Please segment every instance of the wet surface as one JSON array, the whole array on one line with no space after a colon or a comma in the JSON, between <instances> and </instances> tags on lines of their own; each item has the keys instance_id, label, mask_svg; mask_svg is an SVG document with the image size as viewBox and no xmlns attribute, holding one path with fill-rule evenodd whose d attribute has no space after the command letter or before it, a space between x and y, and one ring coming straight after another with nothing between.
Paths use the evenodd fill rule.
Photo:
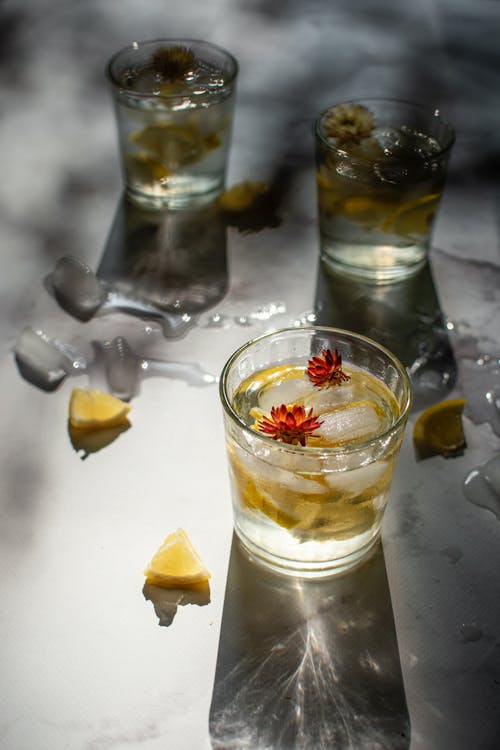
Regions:
<instances>
[{"instance_id":1,"label":"wet surface","mask_svg":"<svg viewBox=\"0 0 500 750\"><path fill-rule=\"evenodd\" d=\"M0 732L5 750L37 747L190 749L234 745L233 738L283 747L328 746L333 740L347 747L406 747L411 726L410 750L496 750L499 733L500 650L498 580L500 553L496 474L500 443L498 396L500 355L498 113L495 97L500 59L494 28L500 19L499 3L433 2L360 4L291 1L181 4L175 0L119 3L27 2L20 11L8 0L2 6L2 134L4 178L0 186L0 250L3 255L1 377L3 393L0 507L3 683ZM347 579L305 587L260 576L231 547L232 520L216 379L226 358L246 340L277 326L314 323L351 327L376 338L398 354L415 379L415 401L384 524L382 558L356 573L354 594ZM415 100L440 108L458 130L428 268L401 285L374 287L328 276L318 266L312 119L328 105L367 93ZM232 50L241 65L227 186L250 180L265 183L271 189L258 211L228 220L208 206L190 215L146 216L122 202L113 114L102 71L110 53L133 40L165 34L203 36ZM185 524L212 572L210 602L202 605L143 590L142 566L157 537ZM87 445L88 460L79 461L67 433L67 408L71 387L110 384L133 400L133 426L102 449ZM410 432L423 408L443 399L464 397L465 452L451 461L437 455L416 463ZM72 262L59 268L58 291L43 282L68 255L82 264L89 297L81 302L66 285ZM215 379L202 387L193 382L206 373ZM21 335L26 357L14 356Z\"/></svg>"}]
</instances>

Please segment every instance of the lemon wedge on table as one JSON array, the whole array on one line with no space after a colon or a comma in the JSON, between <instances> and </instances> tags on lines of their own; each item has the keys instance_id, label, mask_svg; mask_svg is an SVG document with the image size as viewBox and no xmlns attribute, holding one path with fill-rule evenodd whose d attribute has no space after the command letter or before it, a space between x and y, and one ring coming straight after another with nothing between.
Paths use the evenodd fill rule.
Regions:
<instances>
[{"instance_id":1,"label":"lemon wedge on table","mask_svg":"<svg viewBox=\"0 0 500 750\"><path fill-rule=\"evenodd\" d=\"M413 439L417 457L421 459L436 455L441 455L447 458L461 455L465 447L465 439L461 417L465 403L465 399L452 399L435 404L428 408L420 415L415 424L413 434Z\"/></svg>"},{"instance_id":2,"label":"lemon wedge on table","mask_svg":"<svg viewBox=\"0 0 500 750\"><path fill-rule=\"evenodd\" d=\"M98 430L128 424L127 416L131 408L130 405L110 394L98 390L90 389L74 388L71 394L69 406L69 416L70 426L82 430Z\"/></svg>"},{"instance_id":3,"label":"lemon wedge on table","mask_svg":"<svg viewBox=\"0 0 500 750\"><path fill-rule=\"evenodd\" d=\"M165 539L144 571L148 583L167 588L180 588L206 582L211 576L184 529L179 528Z\"/></svg>"}]
</instances>

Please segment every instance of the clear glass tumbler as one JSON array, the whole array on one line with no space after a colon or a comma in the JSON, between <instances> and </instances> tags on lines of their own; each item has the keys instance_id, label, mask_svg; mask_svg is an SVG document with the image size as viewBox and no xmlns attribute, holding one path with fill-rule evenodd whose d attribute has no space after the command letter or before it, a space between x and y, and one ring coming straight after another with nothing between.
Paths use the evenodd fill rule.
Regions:
<instances>
[{"instance_id":1,"label":"clear glass tumbler","mask_svg":"<svg viewBox=\"0 0 500 750\"><path fill-rule=\"evenodd\" d=\"M427 259L434 220L444 187L449 157L454 140L454 131L438 110L431 110L416 104L396 100L364 99L340 103L327 109L317 120L315 126L318 210L321 254L323 260L334 270L383 283L407 277L417 271Z\"/></svg>"},{"instance_id":2,"label":"clear glass tumbler","mask_svg":"<svg viewBox=\"0 0 500 750\"><path fill-rule=\"evenodd\" d=\"M404 367L388 350L367 338L344 330L322 327L304 327L278 330L249 342L233 354L223 368L220 384L236 534L251 554L271 568L302 577L327 576L350 569L366 558L377 542L396 461L411 404L411 385Z\"/></svg>"},{"instance_id":3,"label":"clear glass tumbler","mask_svg":"<svg viewBox=\"0 0 500 750\"><path fill-rule=\"evenodd\" d=\"M121 159L127 194L136 203L147 208L179 208L208 200L224 188L233 116L235 86L238 70L237 61L228 51L207 42L181 39L160 39L135 43L117 52L107 65L107 76L110 82L116 114Z\"/></svg>"}]
</instances>

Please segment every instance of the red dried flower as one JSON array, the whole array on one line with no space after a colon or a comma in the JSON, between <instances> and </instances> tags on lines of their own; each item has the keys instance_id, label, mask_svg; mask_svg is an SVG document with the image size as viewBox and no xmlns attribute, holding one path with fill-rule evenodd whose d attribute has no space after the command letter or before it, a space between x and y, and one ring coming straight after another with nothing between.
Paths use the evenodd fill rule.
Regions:
<instances>
[{"instance_id":1,"label":"red dried flower","mask_svg":"<svg viewBox=\"0 0 500 750\"><path fill-rule=\"evenodd\" d=\"M313 356L308 362L307 374L312 383L319 388L340 385L351 378L341 370L342 361L341 356L336 349L333 353L330 349L322 349L321 356Z\"/></svg>"},{"instance_id":2,"label":"red dried flower","mask_svg":"<svg viewBox=\"0 0 500 750\"><path fill-rule=\"evenodd\" d=\"M315 429L319 428L322 423L317 421L317 418L312 415L312 407L307 413L304 407L295 404L290 406L283 404L278 407L273 406L271 409L271 418L265 417L258 420L257 426L260 431L270 436L275 440L280 440L287 444L300 445L305 446L307 436L312 434Z\"/></svg>"}]
</instances>

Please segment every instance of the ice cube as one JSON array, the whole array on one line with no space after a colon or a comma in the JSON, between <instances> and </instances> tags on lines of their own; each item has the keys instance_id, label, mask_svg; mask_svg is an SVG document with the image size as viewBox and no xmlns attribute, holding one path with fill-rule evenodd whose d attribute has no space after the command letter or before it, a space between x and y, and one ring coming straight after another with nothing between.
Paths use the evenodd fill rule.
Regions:
<instances>
[{"instance_id":1,"label":"ice cube","mask_svg":"<svg viewBox=\"0 0 500 750\"><path fill-rule=\"evenodd\" d=\"M56 299L63 309L77 319L84 321L88 321L102 305L107 295L106 289L86 264L73 256L64 256L58 260L54 270L49 279Z\"/></svg>"},{"instance_id":2,"label":"ice cube","mask_svg":"<svg viewBox=\"0 0 500 750\"><path fill-rule=\"evenodd\" d=\"M15 359L21 375L30 382L45 391L54 391L72 370L74 366L69 349L66 351L42 331L26 326L19 336L14 348ZM77 362L80 366L84 367L84 360Z\"/></svg>"},{"instance_id":3,"label":"ice cube","mask_svg":"<svg viewBox=\"0 0 500 750\"><path fill-rule=\"evenodd\" d=\"M113 394L124 400L129 400L135 395L139 378L140 359L132 350L125 339L121 337L116 337L112 341L101 344L98 342L93 342L94 346L102 355L107 378L109 386Z\"/></svg>"},{"instance_id":4,"label":"ice cube","mask_svg":"<svg viewBox=\"0 0 500 750\"><path fill-rule=\"evenodd\" d=\"M325 487L321 483L267 462L256 457L234 445L233 450L245 471L251 476L260 491L269 491L270 485L279 485L287 488L295 492L306 494L315 494L325 492Z\"/></svg>"},{"instance_id":5,"label":"ice cube","mask_svg":"<svg viewBox=\"0 0 500 750\"><path fill-rule=\"evenodd\" d=\"M368 402L354 402L353 404L321 415L322 424L315 433L331 443L343 444L352 441L358 441L373 437L382 429L383 423L375 404Z\"/></svg>"},{"instance_id":6,"label":"ice cube","mask_svg":"<svg viewBox=\"0 0 500 750\"><path fill-rule=\"evenodd\" d=\"M302 404L304 400L312 391L311 385L304 377L298 377L284 380L271 387L262 393L259 398L259 406L264 413L268 414L271 410L272 406L279 406L283 404L289 405L294 404Z\"/></svg>"},{"instance_id":7,"label":"ice cube","mask_svg":"<svg viewBox=\"0 0 500 750\"><path fill-rule=\"evenodd\" d=\"M388 482L389 476L389 464L385 461L379 461L350 471L325 473L324 478L328 485L339 492L339 494L351 497L356 496L375 486L384 479L383 485L385 486Z\"/></svg>"},{"instance_id":8,"label":"ice cube","mask_svg":"<svg viewBox=\"0 0 500 750\"><path fill-rule=\"evenodd\" d=\"M304 397L304 405L309 408L312 407L315 415L322 414L325 412L330 411L355 399L355 388L347 382L341 386L336 386L320 389L313 389Z\"/></svg>"}]
</instances>

